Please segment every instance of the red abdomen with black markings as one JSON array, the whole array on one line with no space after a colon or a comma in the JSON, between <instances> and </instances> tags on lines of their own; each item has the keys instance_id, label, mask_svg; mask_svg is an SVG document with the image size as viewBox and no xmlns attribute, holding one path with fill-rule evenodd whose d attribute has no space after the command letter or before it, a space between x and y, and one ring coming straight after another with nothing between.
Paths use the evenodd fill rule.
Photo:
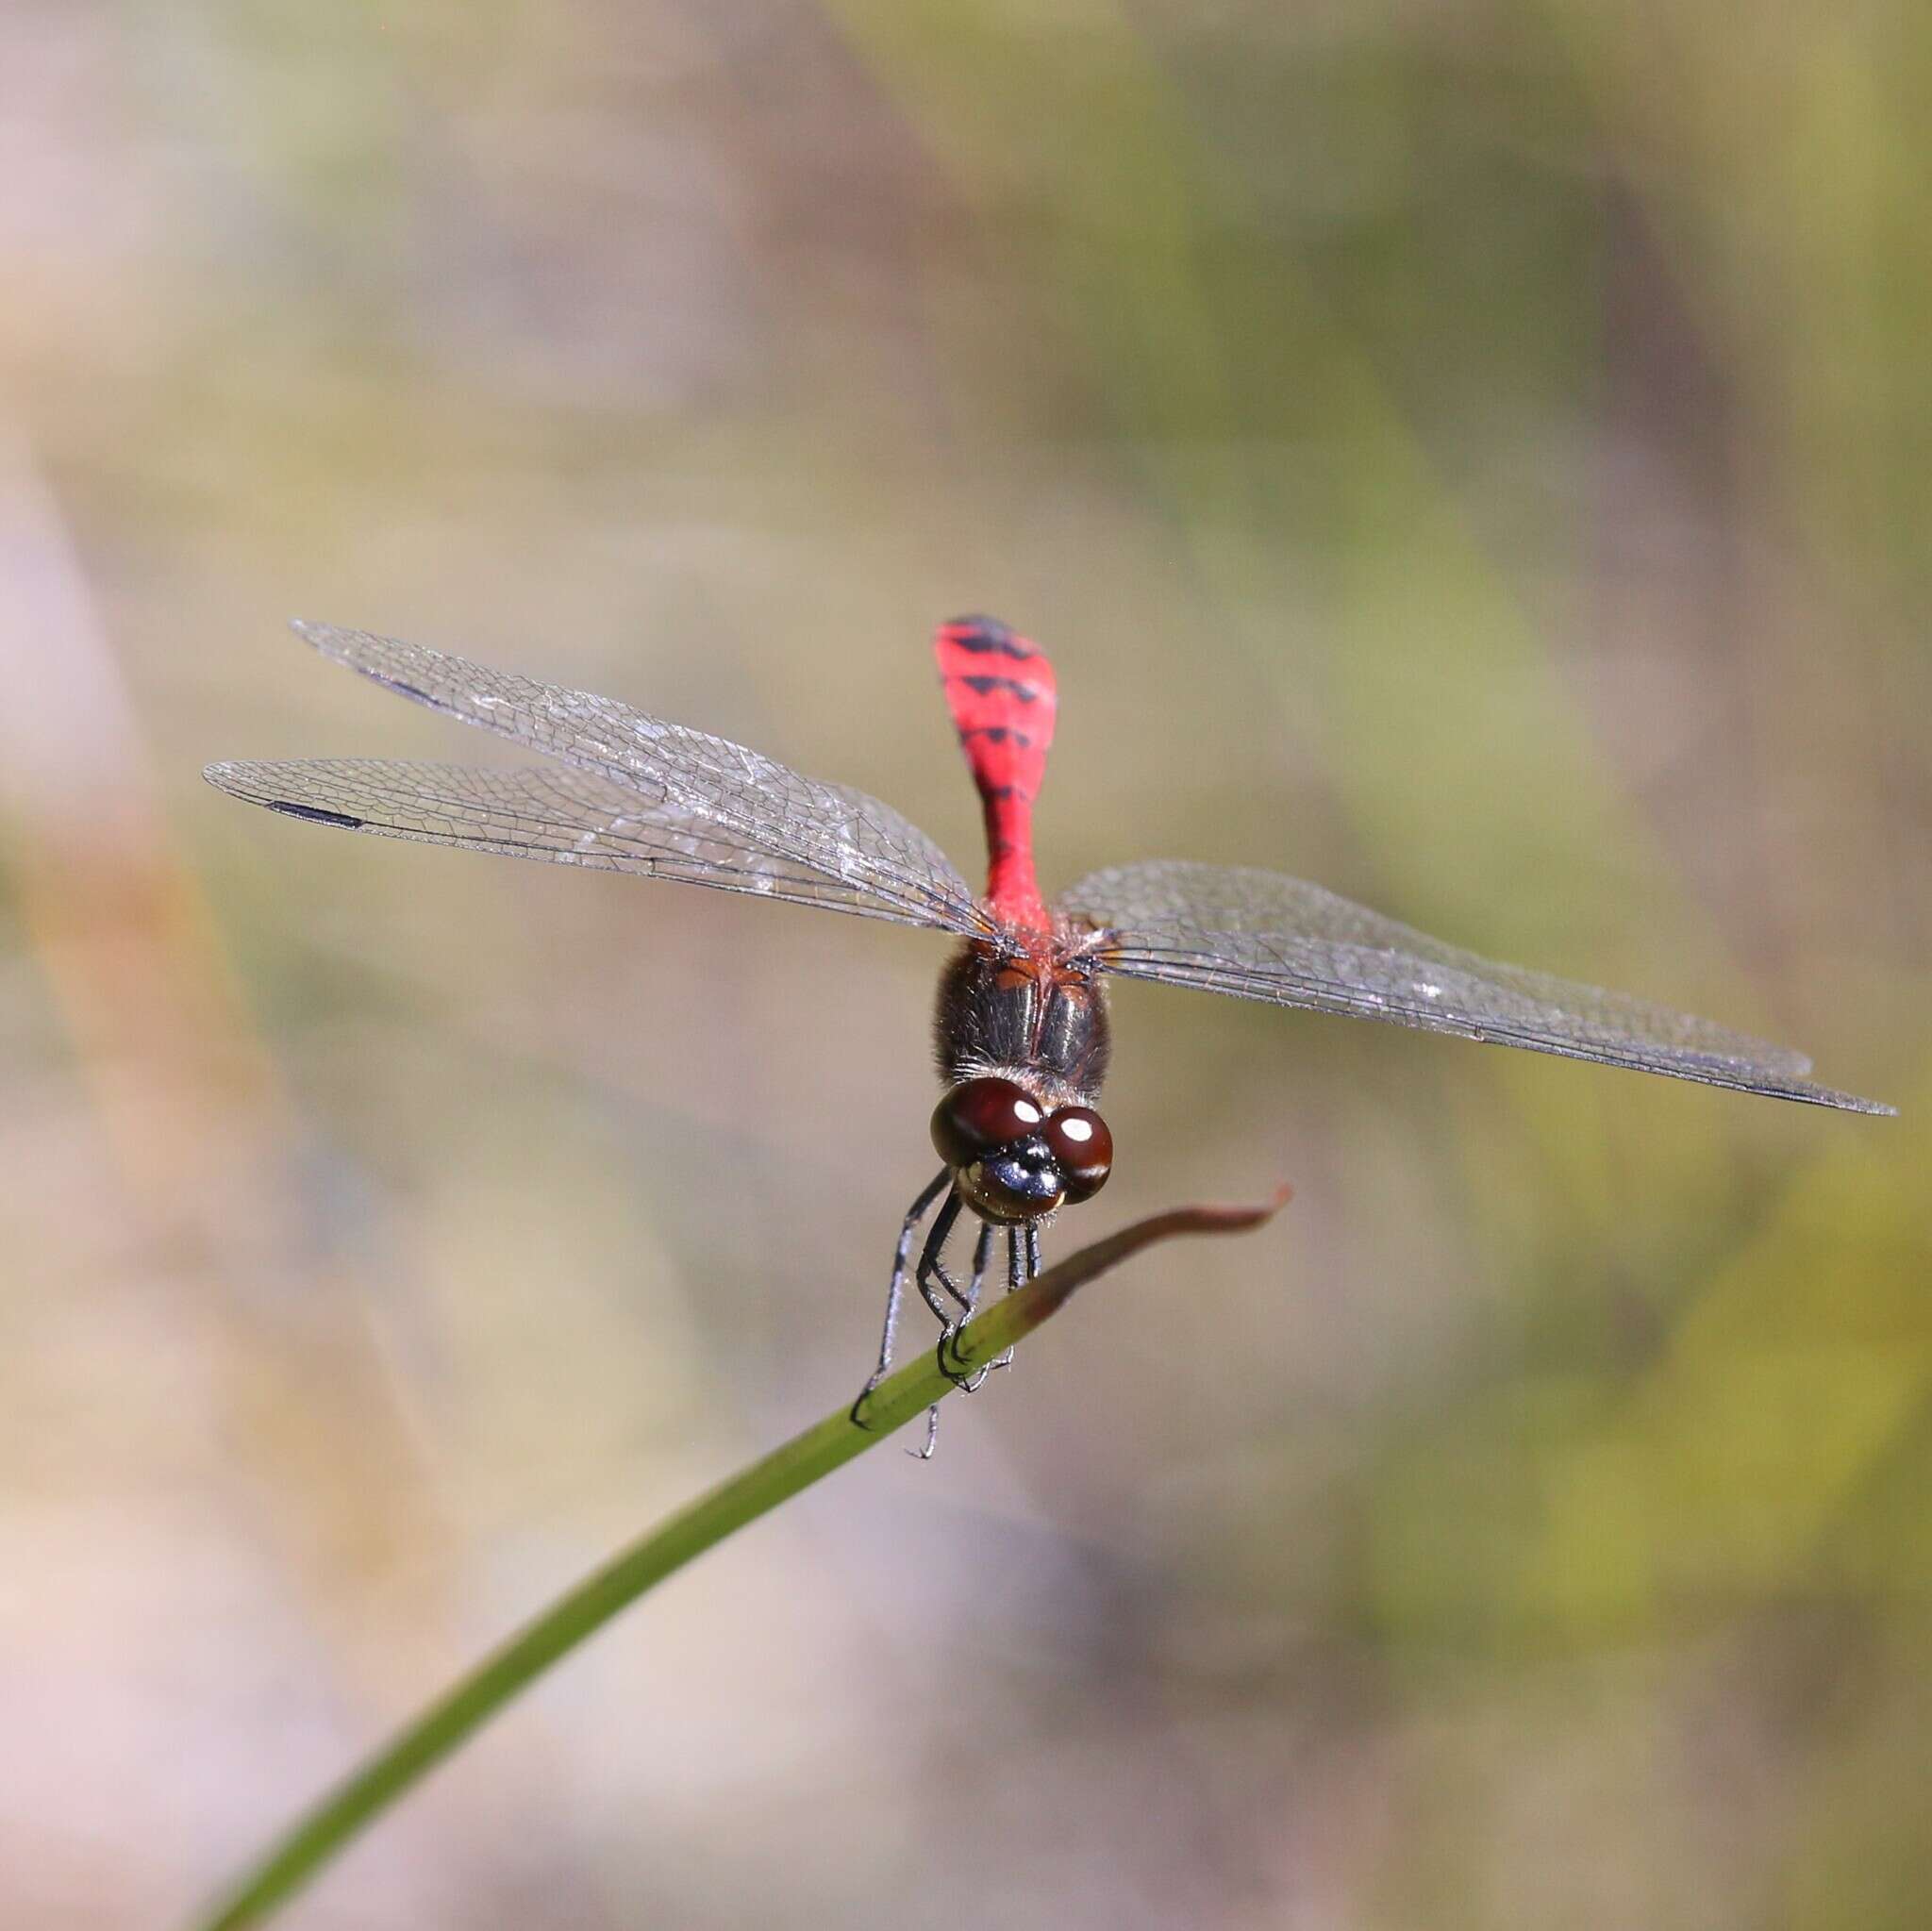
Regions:
<instances>
[{"instance_id":1,"label":"red abdomen with black markings","mask_svg":"<svg viewBox=\"0 0 1932 1931\"><path fill-rule=\"evenodd\" d=\"M974 615L941 624L935 635L935 650L949 707L983 805L990 857L986 899L999 921L1021 931L1046 933L1053 924L1039 890L1032 850L1032 807L1040 790L1054 732L1058 691L1051 662L1036 644L997 620Z\"/></svg>"}]
</instances>

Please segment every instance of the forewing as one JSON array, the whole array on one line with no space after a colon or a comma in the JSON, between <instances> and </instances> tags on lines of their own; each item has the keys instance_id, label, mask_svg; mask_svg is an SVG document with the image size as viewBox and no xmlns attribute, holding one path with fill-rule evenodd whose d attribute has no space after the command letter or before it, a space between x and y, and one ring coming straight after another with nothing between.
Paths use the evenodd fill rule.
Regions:
<instances>
[{"instance_id":1,"label":"forewing","mask_svg":"<svg viewBox=\"0 0 1932 1931\"><path fill-rule=\"evenodd\" d=\"M1491 961L1442 943L1311 884L1263 871L1164 861L1098 871L1078 882L1058 903L1061 915L1094 929L1093 956L1108 972L1299 1007L1345 1014L1860 1112L1890 1113L1890 1107L1810 1083L1808 1059L1791 1051L1650 1003Z\"/></svg>"},{"instance_id":2,"label":"forewing","mask_svg":"<svg viewBox=\"0 0 1932 1931\"><path fill-rule=\"evenodd\" d=\"M612 699L492 670L452 655L361 632L297 623L296 631L325 655L428 707L566 761L558 770L506 772L358 760L212 766L210 780L254 801L393 835L678 878L974 936L991 929L966 882L931 840L891 808L859 791L814 780L745 747L641 712Z\"/></svg>"},{"instance_id":3,"label":"forewing","mask_svg":"<svg viewBox=\"0 0 1932 1931\"><path fill-rule=\"evenodd\" d=\"M860 881L833 878L764 851L736 843L710 821L647 805L635 791L564 766L505 770L398 760L227 761L207 767L207 778L229 794L305 820L387 836L704 885L924 926L941 923Z\"/></svg>"}]
</instances>

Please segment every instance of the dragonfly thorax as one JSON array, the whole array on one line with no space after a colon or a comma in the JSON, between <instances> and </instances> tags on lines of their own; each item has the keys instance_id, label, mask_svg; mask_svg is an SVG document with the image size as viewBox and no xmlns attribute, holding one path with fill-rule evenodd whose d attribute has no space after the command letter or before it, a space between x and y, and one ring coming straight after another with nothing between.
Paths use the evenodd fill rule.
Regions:
<instances>
[{"instance_id":1,"label":"dragonfly thorax","mask_svg":"<svg viewBox=\"0 0 1932 1931\"><path fill-rule=\"evenodd\" d=\"M1098 1094L1108 1068L1110 1038L1104 983L1084 962L1055 952L1008 954L981 941L970 941L953 957L941 978L935 1015L935 1046L940 1076L951 1086L988 1074L1013 1081L1048 1110L1091 1104Z\"/></svg>"}]
</instances>

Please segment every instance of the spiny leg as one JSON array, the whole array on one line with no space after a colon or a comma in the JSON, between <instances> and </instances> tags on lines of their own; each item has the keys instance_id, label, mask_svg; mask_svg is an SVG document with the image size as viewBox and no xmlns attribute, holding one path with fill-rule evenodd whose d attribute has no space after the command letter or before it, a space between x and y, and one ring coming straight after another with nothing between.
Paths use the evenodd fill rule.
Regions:
<instances>
[{"instance_id":1,"label":"spiny leg","mask_svg":"<svg viewBox=\"0 0 1932 1931\"><path fill-rule=\"evenodd\" d=\"M982 1222L975 1247L973 1273L966 1297L968 1317L976 1307L991 1259L995 1228L991 1223ZM961 1393L973 1394L982 1386L993 1364L989 1364L959 1384Z\"/></svg>"},{"instance_id":2,"label":"spiny leg","mask_svg":"<svg viewBox=\"0 0 1932 1931\"><path fill-rule=\"evenodd\" d=\"M915 1285L941 1324L941 1361L943 1368L945 1345L955 1331L948 1310L931 1285L935 1275L954 1301L964 1307L964 1299L942 1265L942 1249L963 1206L956 1187L947 1193L928 1230L914 1274ZM906 1451L916 1458L930 1459L935 1450L939 1410L936 1403L927 1410L925 1440L920 1449ZM941 1174L918 1204L916 1212L923 1212L925 1205L950 1178L950 1169ZM900 1253L909 1252L909 1240L902 1233ZM903 1262L895 1272L895 1283L903 1279Z\"/></svg>"},{"instance_id":3,"label":"spiny leg","mask_svg":"<svg viewBox=\"0 0 1932 1931\"><path fill-rule=\"evenodd\" d=\"M1040 1271L1040 1250L1037 1225L1008 1228L1008 1293L1015 1291ZM990 1264L994 1226L983 1221L975 1248L973 1275L965 1300L966 1314L941 1337L940 1361L942 1371L952 1373L945 1360L946 1347L976 1306ZM961 1393L975 1393L994 1368L1010 1368L1015 1351L1009 1346L1000 1357L963 1377L952 1375ZM936 1440L938 1410L936 1407L928 1410L926 1441L921 1458L930 1458Z\"/></svg>"},{"instance_id":4,"label":"spiny leg","mask_svg":"<svg viewBox=\"0 0 1932 1931\"><path fill-rule=\"evenodd\" d=\"M975 1309L990 1263L994 1232L993 1224L982 1222L975 1247L973 1273L968 1290L968 1313Z\"/></svg>"},{"instance_id":5,"label":"spiny leg","mask_svg":"<svg viewBox=\"0 0 1932 1931\"><path fill-rule=\"evenodd\" d=\"M934 1257L934 1268L956 1299L962 1299L966 1313L958 1325L948 1324L940 1343L940 1364L965 1394L976 1391L995 1367L1011 1367L1015 1352L1010 1346L1002 1356L964 1378L953 1373L945 1360L946 1347L976 1305L991 1258L993 1224L983 1222L975 1248L974 1270L967 1295L961 1298ZM1029 1223L1024 1227L1008 1230L1008 1293L1015 1291L1040 1272L1041 1257L1038 1226ZM930 1459L935 1451L940 1408L935 1405L927 1408L925 1442L919 1451L908 1451L919 1459ZM934 1257L933 1242L929 1240L921 1266ZM926 1299L937 1314L941 1312L934 1295L927 1291ZM943 1231L936 1224L934 1233L943 1239ZM958 1195L948 1205L958 1205Z\"/></svg>"},{"instance_id":6,"label":"spiny leg","mask_svg":"<svg viewBox=\"0 0 1932 1931\"><path fill-rule=\"evenodd\" d=\"M951 1177L949 1170L942 1169L933 1182L922 1191L905 1217L897 1242L890 1283L877 1367L855 1401L850 1417L858 1426L866 1426L858 1411L889 1373L909 1255L917 1228Z\"/></svg>"},{"instance_id":7,"label":"spiny leg","mask_svg":"<svg viewBox=\"0 0 1932 1931\"><path fill-rule=\"evenodd\" d=\"M943 1325L937 1351L939 1367L963 1394L975 1392L984 1384L992 1363L974 1370L955 1368L949 1355L959 1333L976 1308L991 1263L995 1229L992 1224L982 1221L975 1243L973 1271L967 1290L962 1293L943 1266L941 1251L962 1200L956 1191L933 1225L915 1277L926 1301ZM929 1459L935 1446L939 1413L937 1405L928 1409L926 1440L918 1457ZM931 1283L935 1279L959 1307L958 1318L951 1317Z\"/></svg>"},{"instance_id":8,"label":"spiny leg","mask_svg":"<svg viewBox=\"0 0 1932 1931\"><path fill-rule=\"evenodd\" d=\"M1011 1227L1008 1237L1008 1293L1016 1291L1040 1272L1040 1249L1039 1231L1036 1224L1028 1223L1024 1227ZM982 1372L988 1373L996 1368L1011 1368L1016 1351L1009 1347Z\"/></svg>"},{"instance_id":9,"label":"spiny leg","mask_svg":"<svg viewBox=\"0 0 1932 1931\"><path fill-rule=\"evenodd\" d=\"M948 1347L972 1306L944 1268L942 1250L962 1207L962 1199L956 1188L947 1197L932 1224L915 1273L915 1285L941 1325L937 1358L941 1371L957 1386L963 1386L965 1377L951 1368L947 1359ZM930 1459L935 1448L939 1416L937 1403L927 1410L925 1441L920 1450L907 1452L921 1459ZM957 1321L933 1285L935 1279L962 1312Z\"/></svg>"},{"instance_id":10,"label":"spiny leg","mask_svg":"<svg viewBox=\"0 0 1932 1931\"><path fill-rule=\"evenodd\" d=\"M983 1236L977 1244L971 1293L961 1290L944 1266L941 1254L964 1203L957 1188L948 1197L932 1224L915 1273L915 1283L942 1327L938 1347L938 1365L957 1388L964 1389L972 1379L971 1372L956 1369L948 1358L951 1346L976 1303L988 1245ZM957 1316L940 1297L941 1288L958 1308Z\"/></svg>"},{"instance_id":11,"label":"spiny leg","mask_svg":"<svg viewBox=\"0 0 1932 1931\"><path fill-rule=\"evenodd\" d=\"M935 1279L963 1313L970 1312L970 1304L943 1266L942 1250L964 1205L957 1190L949 1193L931 1225L914 1276L921 1294L943 1328L950 1332L955 1324L951 1312L941 1299L933 1285Z\"/></svg>"}]
</instances>

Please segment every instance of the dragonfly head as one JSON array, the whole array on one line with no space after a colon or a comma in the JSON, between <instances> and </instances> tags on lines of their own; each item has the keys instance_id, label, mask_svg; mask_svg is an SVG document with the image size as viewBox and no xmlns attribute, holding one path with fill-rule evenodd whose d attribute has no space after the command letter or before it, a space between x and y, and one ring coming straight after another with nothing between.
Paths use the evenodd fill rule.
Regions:
<instances>
[{"instance_id":1,"label":"dragonfly head","mask_svg":"<svg viewBox=\"0 0 1932 1931\"><path fill-rule=\"evenodd\" d=\"M1071 1106L1050 1111L1015 1081L981 1075L954 1086L940 1101L931 1121L931 1139L968 1205L986 1221L1014 1225L1044 1217L1062 1205L1087 1200L1106 1183L1112 1159L1111 1136L1099 1115L1086 1107Z\"/></svg>"}]
</instances>

